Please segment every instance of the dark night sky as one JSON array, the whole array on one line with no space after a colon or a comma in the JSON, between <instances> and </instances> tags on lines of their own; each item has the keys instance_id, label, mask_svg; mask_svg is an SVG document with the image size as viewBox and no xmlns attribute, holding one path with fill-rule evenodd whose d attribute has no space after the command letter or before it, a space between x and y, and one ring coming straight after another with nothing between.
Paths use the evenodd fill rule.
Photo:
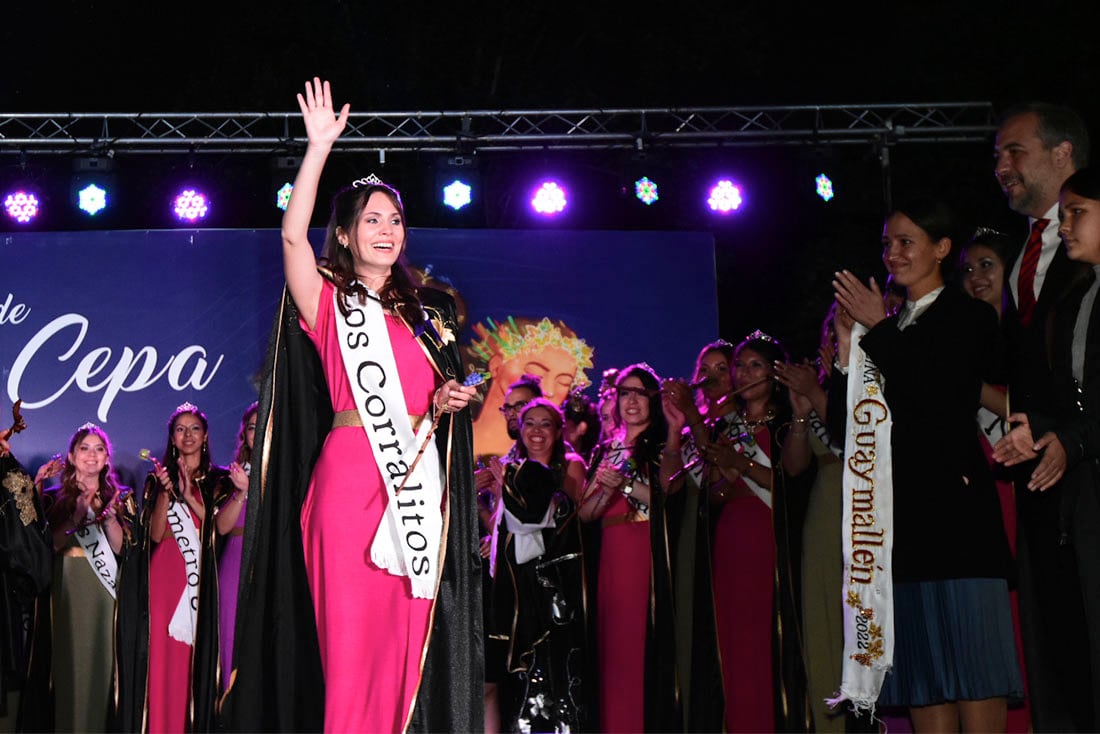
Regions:
<instances>
[{"instance_id":1,"label":"dark night sky","mask_svg":"<svg viewBox=\"0 0 1100 734\"><path fill-rule=\"evenodd\" d=\"M1100 2L1078 0L1044 2L1041 18L1017 2L896 2L857 12L847 3L720 2L559 4L507 2L430 3L419 0L386 3L321 0L173 4L133 2L124 13L113 3L88 0L5 10L2 34L5 73L0 80L0 112L161 112L292 111L303 81L316 74L332 80L338 101L350 101L354 110L381 111L726 106L761 104L845 104L989 101L998 107L1034 96L1074 105L1094 129L1100 122ZM849 187L827 214L810 212L804 202L771 195L768 210L716 231L723 336L733 340L759 325L804 344L810 338L830 295L823 275L855 258L873 268L883 198L880 167L868 151L854 151L833 164L850 172ZM988 144L895 151L891 180L898 189L926 187L965 194L970 224L1005 212L992 178ZM743 152L744 165L766 175L812 165L772 151ZM670 226L707 227L706 222L678 222ZM683 170L694 163L673 161Z\"/></svg>"}]
</instances>

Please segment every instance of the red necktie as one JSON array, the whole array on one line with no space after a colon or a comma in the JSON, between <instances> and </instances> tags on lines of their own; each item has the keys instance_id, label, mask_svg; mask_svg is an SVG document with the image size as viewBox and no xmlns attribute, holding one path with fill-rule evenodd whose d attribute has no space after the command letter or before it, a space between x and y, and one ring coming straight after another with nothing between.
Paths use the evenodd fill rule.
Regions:
<instances>
[{"instance_id":1,"label":"red necktie","mask_svg":"<svg viewBox=\"0 0 1100 734\"><path fill-rule=\"evenodd\" d=\"M1036 302L1034 288L1034 282L1042 245L1042 233L1050 222L1046 219L1038 219L1033 223L1029 239L1025 247L1020 269L1017 289L1018 297L1018 310L1022 325L1029 325Z\"/></svg>"}]
</instances>

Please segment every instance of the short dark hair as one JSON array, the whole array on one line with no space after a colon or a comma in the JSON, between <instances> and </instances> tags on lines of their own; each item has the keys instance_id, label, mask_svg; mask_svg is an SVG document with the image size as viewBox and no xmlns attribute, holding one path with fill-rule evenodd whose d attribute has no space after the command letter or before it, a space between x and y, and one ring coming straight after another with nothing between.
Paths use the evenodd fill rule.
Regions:
<instances>
[{"instance_id":1,"label":"short dark hair","mask_svg":"<svg viewBox=\"0 0 1100 734\"><path fill-rule=\"evenodd\" d=\"M1010 119L1030 113L1035 114L1038 120L1038 135L1045 148L1050 149L1064 142L1070 142L1072 149L1072 161L1076 170L1086 167L1089 161L1090 147L1088 130L1081 115L1071 107L1040 101L1028 101L1011 106L1001 115L998 127L1002 126Z\"/></svg>"},{"instance_id":2,"label":"short dark hair","mask_svg":"<svg viewBox=\"0 0 1100 734\"><path fill-rule=\"evenodd\" d=\"M543 391L541 387L541 377L526 372L519 378L508 386L507 393L519 388L530 390L535 398L543 397Z\"/></svg>"}]
</instances>

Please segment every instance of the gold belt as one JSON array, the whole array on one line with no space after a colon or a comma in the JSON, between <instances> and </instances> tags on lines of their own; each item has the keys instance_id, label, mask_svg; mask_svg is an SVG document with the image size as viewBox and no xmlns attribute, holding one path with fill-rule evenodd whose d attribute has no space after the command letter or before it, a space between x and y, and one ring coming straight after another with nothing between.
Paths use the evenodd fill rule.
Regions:
<instances>
[{"instance_id":1,"label":"gold belt","mask_svg":"<svg viewBox=\"0 0 1100 734\"><path fill-rule=\"evenodd\" d=\"M244 527L235 527L227 534L230 536L243 536L244 532Z\"/></svg>"},{"instance_id":2,"label":"gold belt","mask_svg":"<svg viewBox=\"0 0 1100 734\"><path fill-rule=\"evenodd\" d=\"M70 546L63 550L60 555L67 557L82 558L86 556L85 550L80 546Z\"/></svg>"},{"instance_id":3,"label":"gold belt","mask_svg":"<svg viewBox=\"0 0 1100 734\"><path fill-rule=\"evenodd\" d=\"M332 426L333 428L342 427L362 427L362 422L358 410L343 410L335 413ZM413 432L417 432L426 415L415 416L410 414L409 417Z\"/></svg>"},{"instance_id":4,"label":"gold belt","mask_svg":"<svg viewBox=\"0 0 1100 734\"><path fill-rule=\"evenodd\" d=\"M636 511L632 511L624 514L608 517L604 517L602 524L603 529L629 523L646 522L649 518L642 513Z\"/></svg>"}]
</instances>

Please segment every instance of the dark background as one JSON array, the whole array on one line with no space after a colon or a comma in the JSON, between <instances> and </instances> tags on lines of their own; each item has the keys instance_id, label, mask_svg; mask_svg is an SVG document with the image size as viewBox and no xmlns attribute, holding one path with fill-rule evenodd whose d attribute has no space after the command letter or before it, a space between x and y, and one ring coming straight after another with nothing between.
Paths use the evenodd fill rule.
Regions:
<instances>
[{"instance_id":1,"label":"dark background","mask_svg":"<svg viewBox=\"0 0 1100 734\"><path fill-rule=\"evenodd\" d=\"M859 8L846 4L713 2L683 3L394 3L278 0L264 3L132 4L60 2L5 8L0 113L294 111L294 95L314 74L331 80L336 98L361 111L636 108L764 105L989 102L999 109L1019 100L1037 98L1073 105L1095 132L1100 121L1100 53L1096 41L1100 11L1096 2L897 3ZM881 277L878 238L888 190L895 201L912 193L939 193L960 213L960 234L980 223L1021 232L1024 220L1008 212L992 177L991 139L969 144L899 144L891 149L888 171L871 145L824 149L803 145L649 153L643 157L620 152L549 152L490 155L479 161L487 194L477 214L450 220L429 197L439 156L392 154L384 167L371 155L336 156L325 179L330 184L375 172L402 188L413 227L534 227L523 209L517 181L537 167L551 166L584 180L581 193L591 198L558 227L581 229L684 229L714 233L722 336L734 342L756 327L777 335L799 357L814 352L817 326L831 298L830 273L841 266ZM209 226L277 228L279 212L268 204L269 161L234 155L206 158L116 161L120 188L152 193L174 176L200 172L215 178L231 202ZM745 211L722 222L706 215L698 204L700 184L718 170L735 171L748 190ZM0 179L24 174L69 177L72 161L26 159L0 142ZM642 166L661 175L662 199L644 211L623 187ZM116 229L160 227L145 210L121 208L97 226ZM812 177L824 169L833 180L838 196L827 204L813 194ZM591 280L595 298L607 273L577 273ZM675 308L677 283L655 296ZM54 221L52 228L88 226Z\"/></svg>"}]
</instances>

